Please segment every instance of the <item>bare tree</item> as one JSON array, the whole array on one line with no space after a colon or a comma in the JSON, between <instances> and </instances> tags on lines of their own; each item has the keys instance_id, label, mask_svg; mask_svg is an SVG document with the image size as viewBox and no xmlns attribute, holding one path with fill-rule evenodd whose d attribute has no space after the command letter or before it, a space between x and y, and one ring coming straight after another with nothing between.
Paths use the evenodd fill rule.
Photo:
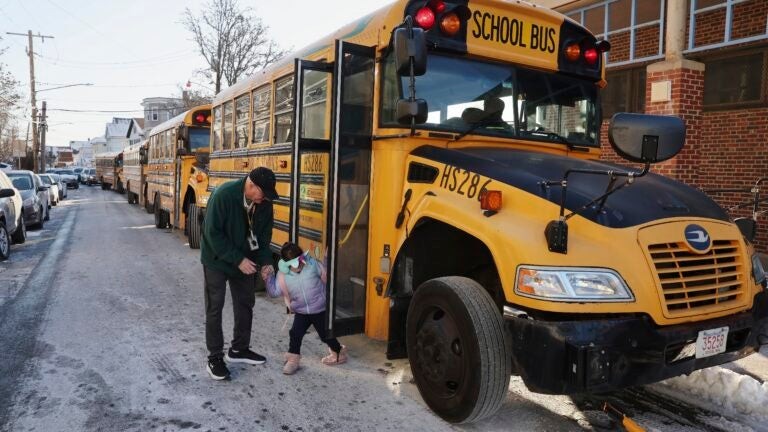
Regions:
<instances>
[{"instance_id":1,"label":"bare tree","mask_svg":"<svg viewBox=\"0 0 768 432\"><path fill-rule=\"evenodd\" d=\"M177 92L173 97L181 99L186 110L196 106L212 103L213 97L209 92L207 92L200 90L195 90L177 85Z\"/></svg>"},{"instance_id":2,"label":"bare tree","mask_svg":"<svg viewBox=\"0 0 768 432\"><path fill-rule=\"evenodd\" d=\"M13 141L18 137L18 129L12 111L18 108L18 103L21 98L19 91L19 83L14 78L3 63L0 63L0 160L5 161L9 160L12 156L12 147ZM6 49L0 49L0 56L4 53Z\"/></svg>"},{"instance_id":3,"label":"bare tree","mask_svg":"<svg viewBox=\"0 0 768 432\"><path fill-rule=\"evenodd\" d=\"M196 15L187 7L184 12L182 23L193 35L193 40L210 68L200 72L214 85L216 94L220 91L224 79L229 87L239 79L267 66L284 55L284 51L267 36L268 28L250 7L241 8L237 0L210 0L200 15Z\"/></svg>"}]
</instances>

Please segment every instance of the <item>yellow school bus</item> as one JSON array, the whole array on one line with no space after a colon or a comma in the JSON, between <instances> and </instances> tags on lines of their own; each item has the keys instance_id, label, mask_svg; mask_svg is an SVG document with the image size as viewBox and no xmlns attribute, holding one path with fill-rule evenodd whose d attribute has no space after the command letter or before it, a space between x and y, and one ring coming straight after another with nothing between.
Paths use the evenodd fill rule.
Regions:
<instances>
[{"instance_id":1,"label":"yellow school bus","mask_svg":"<svg viewBox=\"0 0 768 432\"><path fill-rule=\"evenodd\" d=\"M679 118L620 114L612 119L608 137L619 154L643 168L634 169L600 162L600 88L604 87L604 56L610 45L562 14L521 2L491 0L447 1L400 1L386 6L214 96L212 112L210 183L212 189L261 165L274 169L278 182L272 249L290 239L328 262L327 328L335 337L359 332L386 342L388 358L408 357L420 395L435 412L450 422L469 422L493 414L505 398L511 373L519 374L532 391L556 394L608 391L652 382L740 358L756 351L765 340L757 338L767 316L765 277L753 247L718 205L694 188L649 172L651 164L676 156L684 142L685 127Z\"/></svg>"},{"instance_id":2,"label":"yellow school bus","mask_svg":"<svg viewBox=\"0 0 768 432\"><path fill-rule=\"evenodd\" d=\"M147 178L144 193L145 206L148 212L154 213L156 228L176 227L184 229L187 234L190 248L199 248L201 225L209 195L207 169L209 149L210 105L200 105L153 128L148 139L148 151Z\"/></svg>"},{"instance_id":3,"label":"yellow school bus","mask_svg":"<svg viewBox=\"0 0 768 432\"><path fill-rule=\"evenodd\" d=\"M104 152L95 155L96 175L101 185L102 190L106 190L110 189L114 186L117 191L119 184L117 182L122 171L122 152Z\"/></svg>"},{"instance_id":4,"label":"yellow school bus","mask_svg":"<svg viewBox=\"0 0 768 432\"><path fill-rule=\"evenodd\" d=\"M131 204L145 205L144 198L144 193L146 181L146 171L148 140L143 142L126 147L123 151L123 175L125 179L125 187L128 203Z\"/></svg>"}]
</instances>

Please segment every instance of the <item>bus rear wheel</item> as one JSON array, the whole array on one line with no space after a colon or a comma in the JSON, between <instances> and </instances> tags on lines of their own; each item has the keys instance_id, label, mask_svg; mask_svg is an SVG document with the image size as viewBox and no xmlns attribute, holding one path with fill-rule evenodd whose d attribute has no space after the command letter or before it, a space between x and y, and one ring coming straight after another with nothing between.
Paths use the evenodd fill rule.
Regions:
<instances>
[{"instance_id":1,"label":"bus rear wheel","mask_svg":"<svg viewBox=\"0 0 768 432\"><path fill-rule=\"evenodd\" d=\"M445 420L454 423L469 423L494 414L500 407L508 390L511 371L511 348L506 339L502 317L494 301L481 285L471 279L453 276L433 279L422 284L413 296L409 307L406 330L408 355L413 375L422 398L433 411Z\"/></svg>"},{"instance_id":2,"label":"bus rear wheel","mask_svg":"<svg viewBox=\"0 0 768 432\"><path fill-rule=\"evenodd\" d=\"M154 213L154 205L147 199L147 195L145 191L144 198L144 205L146 212L151 214Z\"/></svg>"},{"instance_id":3,"label":"bus rear wheel","mask_svg":"<svg viewBox=\"0 0 768 432\"><path fill-rule=\"evenodd\" d=\"M159 196L156 196L154 206L155 227L160 229L168 227L168 220L169 222L168 214L161 208Z\"/></svg>"},{"instance_id":4,"label":"bus rear wheel","mask_svg":"<svg viewBox=\"0 0 768 432\"><path fill-rule=\"evenodd\" d=\"M196 204L189 204L187 216L187 227L189 247L192 249L200 249L201 229L200 211Z\"/></svg>"}]
</instances>

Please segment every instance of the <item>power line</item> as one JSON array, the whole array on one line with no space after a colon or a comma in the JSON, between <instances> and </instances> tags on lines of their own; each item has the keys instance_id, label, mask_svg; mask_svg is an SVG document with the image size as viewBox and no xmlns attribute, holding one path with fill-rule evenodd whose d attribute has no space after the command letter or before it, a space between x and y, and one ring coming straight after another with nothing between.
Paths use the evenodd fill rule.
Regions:
<instances>
[{"instance_id":1,"label":"power line","mask_svg":"<svg viewBox=\"0 0 768 432\"><path fill-rule=\"evenodd\" d=\"M38 54L35 55L41 59L48 60L52 62L79 65L105 66L148 65L161 64L187 58L196 57L196 53L189 51L185 52L153 57L145 59L132 61L108 62L96 62L55 58Z\"/></svg>"}]
</instances>

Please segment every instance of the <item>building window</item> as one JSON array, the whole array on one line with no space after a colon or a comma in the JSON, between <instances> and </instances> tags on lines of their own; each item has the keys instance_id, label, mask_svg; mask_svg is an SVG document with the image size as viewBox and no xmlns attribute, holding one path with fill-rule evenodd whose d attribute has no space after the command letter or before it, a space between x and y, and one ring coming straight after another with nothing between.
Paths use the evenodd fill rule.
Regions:
<instances>
[{"instance_id":1,"label":"building window","mask_svg":"<svg viewBox=\"0 0 768 432\"><path fill-rule=\"evenodd\" d=\"M156 112L152 112L151 117L152 115L152 121L157 121L158 119L158 113Z\"/></svg>"},{"instance_id":2,"label":"building window","mask_svg":"<svg viewBox=\"0 0 768 432\"><path fill-rule=\"evenodd\" d=\"M746 106L752 106L766 102L766 51L750 53L726 58L715 58L711 60L705 60L704 93L704 106L708 108L730 108Z\"/></svg>"},{"instance_id":3,"label":"building window","mask_svg":"<svg viewBox=\"0 0 768 432\"><path fill-rule=\"evenodd\" d=\"M645 105L646 73L645 68L636 68L616 71L607 71L606 76L607 86L601 90L602 106L602 111L603 119L608 119L618 112L644 113L645 109Z\"/></svg>"}]
</instances>

